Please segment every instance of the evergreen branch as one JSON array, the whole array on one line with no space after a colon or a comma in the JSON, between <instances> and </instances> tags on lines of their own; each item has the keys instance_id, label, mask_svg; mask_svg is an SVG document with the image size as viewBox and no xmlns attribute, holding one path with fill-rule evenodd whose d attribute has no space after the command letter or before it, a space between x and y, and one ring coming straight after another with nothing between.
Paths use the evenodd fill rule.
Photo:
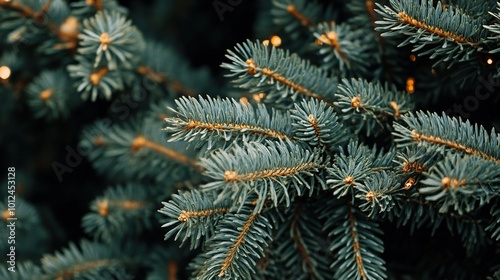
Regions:
<instances>
[{"instance_id":1,"label":"evergreen branch","mask_svg":"<svg viewBox=\"0 0 500 280\"><path fill-rule=\"evenodd\" d=\"M429 170L429 168L435 164L437 160L441 159L438 154L433 152L429 152L423 147L418 147L413 150L406 146L404 150L397 153L397 159L394 161L398 164L398 168L400 172L406 175L418 175L423 173Z\"/></svg>"},{"instance_id":2,"label":"evergreen branch","mask_svg":"<svg viewBox=\"0 0 500 280\"><path fill-rule=\"evenodd\" d=\"M30 7L24 6L21 3L17 2L12 2L7 0L4 0L0 1L0 7L7 9L10 9L15 11L26 17L32 18L34 19L41 20L41 19L40 15L39 17L37 12L33 11Z\"/></svg>"},{"instance_id":3,"label":"evergreen branch","mask_svg":"<svg viewBox=\"0 0 500 280\"><path fill-rule=\"evenodd\" d=\"M185 96L196 96L198 95L195 90L187 87L178 81L169 79L166 74L159 72L155 71L148 66L142 65L137 68L137 73L159 84L170 86L178 95Z\"/></svg>"},{"instance_id":4,"label":"evergreen branch","mask_svg":"<svg viewBox=\"0 0 500 280\"><path fill-rule=\"evenodd\" d=\"M306 162L308 163L303 163L297 166L280 168L268 169L252 172L240 174L235 171L229 170L225 171L224 176L224 180L229 183L238 182L247 182L254 181L260 179L264 179L291 176L299 172L310 169L315 166L313 162Z\"/></svg>"},{"instance_id":5,"label":"evergreen branch","mask_svg":"<svg viewBox=\"0 0 500 280\"><path fill-rule=\"evenodd\" d=\"M295 54L290 55L288 52L280 49L266 47L258 41L255 43L248 41L242 44L237 44L235 52L228 50L226 57L232 61L232 64L224 63L221 65L232 72L226 76L231 77L238 76L238 78L232 81L242 88L248 89L252 92L266 92L268 99L276 100L279 102L286 98L296 99L299 94L310 98L323 99L327 102L331 102L332 98L337 86L337 80L328 77L326 72L312 65L309 61L301 59Z\"/></svg>"},{"instance_id":6,"label":"evergreen branch","mask_svg":"<svg viewBox=\"0 0 500 280\"><path fill-rule=\"evenodd\" d=\"M215 190L221 192L218 199L225 199L230 197L234 202L244 202L251 193L257 193L259 203L255 208L256 213L260 212L266 199L271 199L276 207L285 198L287 207L290 203L289 190L293 187L300 196L307 189L313 191L314 181L325 189L325 184L319 176L315 175L323 165L318 151L303 150L300 146L284 142L269 142L265 145L257 142L249 142L244 147L236 146L229 152L222 150L212 154L207 158L201 158L201 162L206 169L205 174L214 181L201 186L205 190Z\"/></svg>"},{"instance_id":7,"label":"evergreen branch","mask_svg":"<svg viewBox=\"0 0 500 280\"><path fill-rule=\"evenodd\" d=\"M438 137L430 136L425 135L414 132L412 132L414 141L419 141L432 143L433 144L445 146L449 148L453 149L469 154L473 155L477 155L488 160L491 160L496 162L500 162L499 160L500 160L485 153L477 150L474 150L470 148L456 143L451 141L442 139Z\"/></svg>"},{"instance_id":8,"label":"evergreen branch","mask_svg":"<svg viewBox=\"0 0 500 280\"><path fill-rule=\"evenodd\" d=\"M306 248L307 248L302 237L299 229L300 213L302 209L302 205L300 204L299 204L296 209L291 224L293 239L299 252L303 259L306 267L309 274L314 277L315 273L313 265L311 263L311 258L308 253Z\"/></svg>"},{"instance_id":9,"label":"evergreen branch","mask_svg":"<svg viewBox=\"0 0 500 280\"><path fill-rule=\"evenodd\" d=\"M65 71L44 71L26 88L28 105L29 105L37 118L44 117L49 120L60 118L67 118L69 114L69 110L75 105L74 93L70 82Z\"/></svg>"},{"instance_id":10,"label":"evergreen branch","mask_svg":"<svg viewBox=\"0 0 500 280\"><path fill-rule=\"evenodd\" d=\"M354 215L352 211L349 211L349 217L348 215L349 223L349 227L351 234L352 248L358 270L358 274L362 279L366 280L367 278L365 271L363 260L363 257L360 248L359 238L359 234L357 231L355 223L355 219Z\"/></svg>"},{"instance_id":11,"label":"evergreen branch","mask_svg":"<svg viewBox=\"0 0 500 280\"><path fill-rule=\"evenodd\" d=\"M459 43L476 43L471 39L467 39L460 35L453 33L449 31L444 31L440 28L430 25L416 19L409 15L404 12L398 12L398 16L401 22L415 28L424 30L442 37L447 38Z\"/></svg>"},{"instance_id":12,"label":"evergreen branch","mask_svg":"<svg viewBox=\"0 0 500 280\"><path fill-rule=\"evenodd\" d=\"M269 13L266 17L270 19L272 25L282 37L283 46L293 52L300 54L304 53L308 51L303 42L310 42L314 40L313 31L315 26L321 22L329 22L337 20L339 11L332 5L327 5L317 0L273 0L269 6Z\"/></svg>"},{"instance_id":13,"label":"evergreen branch","mask_svg":"<svg viewBox=\"0 0 500 280\"><path fill-rule=\"evenodd\" d=\"M445 159L434 166L426 174L426 179L420 182L428 187L421 187L419 192L426 196L427 201L436 201L441 205L440 212L448 212L448 208L453 207L454 210L461 214L465 212L470 212L487 203L494 197L497 196L500 189L500 165L489 162L476 156L467 156L463 157L458 154L449 154Z\"/></svg>"},{"instance_id":14,"label":"evergreen branch","mask_svg":"<svg viewBox=\"0 0 500 280\"><path fill-rule=\"evenodd\" d=\"M29 105L35 117L65 116L71 110L73 91L90 100L120 94L121 102L95 107L101 111L111 104L111 116L87 128L79 145L66 148L66 165L55 161L50 165L61 182L63 174L82 168L80 156L87 156L96 171L114 183L129 182L107 190L90 204L90 212L82 219L84 233L107 244L83 242L43 258L39 266L17 263L18 274L0 270L0 279L13 280L85 279L172 278L186 277L184 262L194 257L192 279L344 279L427 278L479 278L499 269L490 255L500 239L500 134L469 122L425 112L412 113L414 105L410 95L398 92L396 86L414 92L419 106L439 103L450 96L467 105L484 105L491 109L499 97L492 95L499 73L500 5L496 0L355 0L351 1L297 0L260 1L251 5L266 11L258 17L266 25L264 41L245 41L226 53L227 62L221 65L239 89L228 92L228 96L243 95L238 98L209 97L181 98L169 105L171 97L215 90L207 71L193 70L176 51L144 39L115 0L76 0L71 13L64 0L0 0L0 105L0 140L26 148L25 132L39 129L39 123L23 126L22 110ZM49 246L37 211L18 198L16 205L17 256L35 258ZM447 232L431 238L443 248L416 251L418 262L396 257L405 249L397 242L403 235L387 246L390 271L386 271L382 228L392 230L392 224L417 229L422 233L446 230L458 240L447 239ZM27 195L23 166L42 174L51 149L38 149L34 164L20 164L18 183L9 176L9 195L13 196L13 184L21 197ZM166 201L159 211L165 233L166 247L151 239L158 232L145 230L153 224L153 202ZM178 18L180 6L194 8L185 1L157 1L154 11L159 16L166 7ZM220 19L242 2L233 0L212 2ZM8 234L12 202L0 204L0 214L4 225L0 235ZM467 248L465 257L449 246L456 240ZM60 68L67 69L75 84L71 89ZM460 100L460 95L477 86L474 97ZM170 243L178 240L196 250L191 252ZM142 254L126 251L127 247L142 248L150 250ZM329 17L330 8L352 14ZM184 42L200 42L184 31ZM129 103L129 94L140 98L141 104ZM416 55L429 55L436 68ZM0 242L0 251L8 250L11 242ZM116 120L130 118L128 122L111 125ZM489 125L497 127L499 119L494 117ZM20 155L29 160L30 148ZM82 121L88 121L89 112L84 112ZM458 72L450 67L460 61ZM490 80L476 79L479 73ZM270 46L287 46L288 51ZM8 150L7 158L18 154ZM427 261L435 251L439 256ZM167 199L176 188L179 193ZM354 10L363 15L352 16Z\"/></svg>"},{"instance_id":15,"label":"evergreen branch","mask_svg":"<svg viewBox=\"0 0 500 280\"><path fill-rule=\"evenodd\" d=\"M497 2L497 12L496 14L491 12L488 13L493 16L495 18L495 22L488 25L484 25L484 29L485 28L494 34L496 36L491 36L487 39L491 40L498 46L498 42L500 41L500 2ZM490 53L496 53L500 52L500 47L498 47L497 48L490 50Z\"/></svg>"},{"instance_id":16,"label":"evergreen branch","mask_svg":"<svg viewBox=\"0 0 500 280\"><path fill-rule=\"evenodd\" d=\"M47 0L41 7L40 11L36 11L31 7L17 1L4 0L0 0L0 7L4 9L13 11L17 13L26 18L32 19L38 24L45 26L48 30L57 36L61 41L66 42L71 46L74 46L76 49L78 37L72 32L68 32L64 29L59 27L56 23L53 22L48 19L47 14L51 8L52 0Z\"/></svg>"},{"instance_id":17,"label":"evergreen branch","mask_svg":"<svg viewBox=\"0 0 500 280\"><path fill-rule=\"evenodd\" d=\"M239 213L231 214L226 215L218 224L215 235L207 241L207 251L195 259L193 265L197 270L195 275L197 279L214 279L218 277L225 279L250 279L254 275L258 259L264 256L266 248L271 240L271 231L273 227L271 221L262 213L256 213L252 210L252 206L247 204Z\"/></svg>"},{"instance_id":18,"label":"evergreen branch","mask_svg":"<svg viewBox=\"0 0 500 280\"><path fill-rule=\"evenodd\" d=\"M69 65L67 68L70 76L76 79L74 85L78 92L82 93L82 99L88 99L90 94L90 100L95 101L99 95L103 95L107 100L111 99L113 92L124 90L125 83L121 72L115 71L111 71L107 66L103 66L96 69L93 66L91 61L82 56L77 56L76 60L79 64Z\"/></svg>"},{"instance_id":19,"label":"evergreen branch","mask_svg":"<svg viewBox=\"0 0 500 280\"><path fill-rule=\"evenodd\" d=\"M322 225L315 210L317 209L317 201L313 200L300 198L296 200L294 204L283 213L285 217L280 216L279 220L273 223L276 229L273 233L273 241L266 251L266 255L261 261L265 267L260 268L259 273L266 279L275 279L279 278L288 279L331 279L331 272L329 266L331 262L331 255L327 248L326 236L322 229ZM272 210L279 210L275 208Z\"/></svg>"},{"instance_id":20,"label":"evergreen branch","mask_svg":"<svg viewBox=\"0 0 500 280\"><path fill-rule=\"evenodd\" d=\"M100 65L106 65L110 70L121 69L131 69L133 65L137 63L137 59L144 50L145 46L144 41L141 34L136 27L132 26L131 21L127 21L125 16L115 11L111 12L103 11L99 11L94 17L83 20L83 32L79 35L80 43L77 52L93 61L93 67L97 67Z\"/></svg>"},{"instance_id":21,"label":"evergreen branch","mask_svg":"<svg viewBox=\"0 0 500 280\"><path fill-rule=\"evenodd\" d=\"M293 242L293 245L288 242L284 242L278 247L279 252L284 258L288 256L287 260L285 260L289 267L288 269L292 270L292 266L297 266L297 261L302 270L306 270L309 276L314 279L326 279L329 277L328 272L328 266L327 261L330 259L323 256L317 256L324 252L320 240L322 233L321 226L316 217L310 215L305 206L302 202L298 202L294 211L290 225L291 226L283 227L290 232L290 242ZM296 249L298 253L295 255L299 258L292 263L293 253L289 250Z\"/></svg>"},{"instance_id":22,"label":"evergreen branch","mask_svg":"<svg viewBox=\"0 0 500 280\"><path fill-rule=\"evenodd\" d=\"M168 148L147 138L143 135L139 134L133 138L130 145L130 149L132 153L138 153L141 149L146 148L159 154L169 159L177 162L182 164L190 166L201 171L198 165L196 160L190 158L184 154L180 153L173 149Z\"/></svg>"},{"instance_id":23,"label":"evergreen branch","mask_svg":"<svg viewBox=\"0 0 500 280\"><path fill-rule=\"evenodd\" d=\"M369 212L368 217L374 217L382 212L390 211L394 206L394 201L402 189L400 187L401 184L396 174L383 171L371 176L362 184L357 187L357 192L356 197L364 202L359 206L362 211Z\"/></svg>"},{"instance_id":24,"label":"evergreen branch","mask_svg":"<svg viewBox=\"0 0 500 280\"><path fill-rule=\"evenodd\" d=\"M332 239L330 250L335 253L335 260L331 267L335 269L334 279L383 279L387 277L386 274L385 262L380 256L384 249L382 241L379 236L382 232L374 221L366 219L366 217L360 213L349 203L344 205L345 201L336 201L330 199L324 207L321 217L326 219L324 229L328 231Z\"/></svg>"},{"instance_id":25,"label":"evergreen branch","mask_svg":"<svg viewBox=\"0 0 500 280\"><path fill-rule=\"evenodd\" d=\"M452 41L461 44L475 44L479 36L478 31L481 27L476 20L470 18L464 14L451 7L444 9L442 5L437 5L434 7L432 1L424 0L417 1L403 0L390 0L392 8L377 4L380 10L376 10L384 17L384 21L378 21L377 24L386 26L377 28L380 30L402 30L398 32L406 32L413 37L414 41L427 39L416 35L415 29L419 29L423 31L440 37L444 40ZM389 32L383 33L382 36L389 36L394 35ZM409 42L408 39L405 43Z\"/></svg>"},{"instance_id":26,"label":"evergreen branch","mask_svg":"<svg viewBox=\"0 0 500 280\"><path fill-rule=\"evenodd\" d=\"M497 0L469 0L467 1L446 1L446 4L442 3L443 10L447 9L450 7L452 7L459 12L471 18L479 19L483 22L487 23L490 19L488 13L494 9L497 4Z\"/></svg>"},{"instance_id":27,"label":"evergreen branch","mask_svg":"<svg viewBox=\"0 0 500 280\"><path fill-rule=\"evenodd\" d=\"M136 72L141 75L145 76L159 84L162 84L167 83L167 78L165 74L156 72L148 66L146 65L142 65L137 68Z\"/></svg>"},{"instance_id":28,"label":"evergreen branch","mask_svg":"<svg viewBox=\"0 0 500 280\"><path fill-rule=\"evenodd\" d=\"M211 210L213 209L208 210L196 211L187 211L183 210L181 214L179 215L178 220L185 222L191 219L195 218L206 217L210 217L210 216L223 214L228 211L228 208L218 208L220 209Z\"/></svg>"},{"instance_id":29,"label":"evergreen branch","mask_svg":"<svg viewBox=\"0 0 500 280\"><path fill-rule=\"evenodd\" d=\"M162 227L167 227L176 226L169 230L165 236L165 240L175 235L174 241L181 237L182 245L189 237L191 249L197 248L200 244L202 235L205 241L212 236L218 223L224 216L228 212L232 202L228 200L219 201L214 203L216 197L214 193L201 193L195 190L188 193L184 193L180 195L174 194L168 203L163 202L163 208L157 211L169 217L167 221Z\"/></svg>"},{"instance_id":30,"label":"evergreen branch","mask_svg":"<svg viewBox=\"0 0 500 280\"><path fill-rule=\"evenodd\" d=\"M208 90L213 91L218 87L212 83L212 79L210 71L206 67L195 68L188 64L189 59L183 56L175 49L159 42L146 40L146 48L142 53L141 58L137 65L136 72L147 79L149 85L148 87L154 95L157 95L158 99L153 101L160 101L165 100L163 91L157 94L157 89L167 89L168 93L173 93L168 97L187 96L198 96L200 93ZM152 86L158 85L157 88Z\"/></svg>"},{"instance_id":31,"label":"evergreen branch","mask_svg":"<svg viewBox=\"0 0 500 280\"><path fill-rule=\"evenodd\" d=\"M218 275L218 277L222 277L225 275L232 264L237 253L245 239L250 229L256 218L256 214L250 213L239 234L237 238L235 243L231 246L223 262L222 266Z\"/></svg>"},{"instance_id":32,"label":"evergreen branch","mask_svg":"<svg viewBox=\"0 0 500 280\"><path fill-rule=\"evenodd\" d=\"M431 166L435 165L438 161L442 159L442 155L438 153L430 151L421 146L414 149L409 149L407 146L404 150L397 153L397 158L394 159L394 163L396 163L395 171L400 174L402 178L406 178L406 180L403 184L403 189L406 191L413 191L415 186L419 186L418 182L423 175L423 173L428 171Z\"/></svg>"},{"instance_id":33,"label":"evergreen branch","mask_svg":"<svg viewBox=\"0 0 500 280\"><path fill-rule=\"evenodd\" d=\"M173 149L170 149L158 143L156 143L148 139L143 135L138 135L132 140L131 147L132 152L137 152L141 149L146 148L150 150L154 151L170 159L182 164L190 166L201 171L200 167L197 165L197 161L191 158L184 154L178 152Z\"/></svg>"},{"instance_id":34,"label":"evergreen branch","mask_svg":"<svg viewBox=\"0 0 500 280\"><path fill-rule=\"evenodd\" d=\"M357 133L364 128L366 129L368 134L380 132L374 129L379 125L382 129L391 128L387 123L387 118L397 119L409 112L413 109L413 103L407 94L397 91L394 86L390 87L387 83L383 85L379 83L371 83L362 79L357 80L353 79L349 80L345 79L339 87L339 91L336 95L338 101L334 103L342 112L341 119L352 123Z\"/></svg>"},{"instance_id":35,"label":"evergreen branch","mask_svg":"<svg viewBox=\"0 0 500 280\"><path fill-rule=\"evenodd\" d=\"M313 33L317 40L314 47L323 59L322 68L334 71L342 76L361 76L366 77L372 74L372 66L373 62L379 59L373 59L373 55L377 52L377 47L375 38L373 32L368 32L364 29L352 30L348 24L341 24L338 25L333 22L325 22L317 25L314 29Z\"/></svg>"},{"instance_id":36,"label":"evergreen branch","mask_svg":"<svg viewBox=\"0 0 500 280\"><path fill-rule=\"evenodd\" d=\"M282 84L287 87L291 88L291 90L303 94L308 97L321 98L320 96L314 93L300 85L295 83L288 79L278 73L274 72L270 69L266 68L262 68L261 74L277 82ZM261 67L256 65L254 59L250 59L246 61L248 68L248 73L254 75L258 74L260 72L256 69Z\"/></svg>"},{"instance_id":37,"label":"evergreen branch","mask_svg":"<svg viewBox=\"0 0 500 280\"><path fill-rule=\"evenodd\" d=\"M41 10L40 11L37 16L38 18L42 18L45 17L50 8L52 1L53 0L46 0L48 1L44 3Z\"/></svg>"},{"instance_id":38,"label":"evergreen branch","mask_svg":"<svg viewBox=\"0 0 500 280\"><path fill-rule=\"evenodd\" d=\"M294 39L298 39L301 29L306 31L318 22L322 21L325 17L323 9L321 5L315 1L293 0L273 0L272 2L273 6L271 12L275 24L279 26L283 26L285 30Z\"/></svg>"},{"instance_id":39,"label":"evergreen branch","mask_svg":"<svg viewBox=\"0 0 500 280\"><path fill-rule=\"evenodd\" d=\"M61 253L57 253L52 256L48 255L44 256L42 260L42 266L47 275L45 279L73 279L77 275L81 277L105 279L110 279L113 277L119 277L124 275L123 261L115 257L112 251L100 244L86 241L82 241L79 250L74 244L70 244L69 248L63 249Z\"/></svg>"},{"instance_id":40,"label":"evergreen branch","mask_svg":"<svg viewBox=\"0 0 500 280\"><path fill-rule=\"evenodd\" d=\"M151 199L143 187L130 184L125 186L119 186L107 189L103 195L92 202L90 207L92 211L84 216L82 220L82 226L85 232L97 238L108 242L127 234L133 234L141 231L144 226L149 227L149 220L152 206ZM133 229L128 229L131 223L135 224Z\"/></svg>"},{"instance_id":41,"label":"evergreen branch","mask_svg":"<svg viewBox=\"0 0 500 280\"><path fill-rule=\"evenodd\" d=\"M347 57L339 43L338 38L338 32L332 31L334 30L327 31L329 27L333 28L335 26L334 22L329 25L328 23L324 23L320 25L325 31L321 32L321 35L317 34L315 34L318 39L320 43L330 46L335 52L339 59L340 57L341 69L343 64L344 63L348 63L351 61Z\"/></svg>"},{"instance_id":42,"label":"evergreen branch","mask_svg":"<svg viewBox=\"0 0 500 280\"><path fill-rule=\"evenodd\" d=\"M295 129L294 139L300 140L305 142L312 146L324 146L329 152L333 148L343 144L347 141L347 132L341 124L339 124L336 114L332 108L328 106L325 102L312 99L308 101L304 100L299 104L294 104L294 109L290 111L293 122L292 125Z\"/></svg>"},{"instance_id":43,"label":"evergreen branch","mask_svg":"<svg viewBox=\"0 0 500 280\"><path fill-rule=\"evenodd\" d=\"M372 154L371 156L373 159L372 170L376 172L380 172L384 170L394 170L395 167L394 162L397 153L394 147L390 147L387 151L382 148L378 149L375 145L374 147L370 149Z\"/></svg>"},{"instance_id":44,"label":"evergreen branch","mask_svg":"<svg viewBox=\"0 0 500 280\"><path fill-rule=\"evenodd\" d=\"M386 170L392 170L395 153L393 149L385 152L381 149L378 153L376 147L370 149L355 141L351 141L347 147L347 152L340 148L340 152L335 159L334 163L331 167L327 167L328 177L327 183L330 188L334 190L333 195L339 198L344 196L350 193L353 199L356 194L352 191L356 191L372 176L377 176L377 173Z\"/></svg>"},{"instance_id":45,"label":"evergreen branch","mask_svg":"<svg viewBox=\"0 0 500 280\"><path fill-rule=\"evenodd\" d=\"M230 124L222 124L222 125L205 122L195 121L189 121L185 129L188 130L194 129L211 130L221 129L222 130L229 130L250 131L256 134L263 135L269 137L277 138L283 140L288 139L287 135L279 132L272 131L262 127L257 126L241 125L229 123Z\"/></svg>"},{"instance_id":46,"label":"evergreen branch","mask_svg":"<svg viewBox=\"0 0 500 280\"><path fill-rule=\"evenodd\" d=\"M362 184L370 176L374 174L373 165L374 157L367 148L353 141L348 144L347 151L345 151L341 148L339 153L335 158L335 162L332 166L327 168L328 176L327 184L329 185L330 189L333 189L333 195L338 198L343 197Z\"/></svg>"},{"instance_id":47,"label":"evergreen branch","mask_svg":"<svg viewBox=\"0 0 500 280\"><path fill-rule=\"evenodd\" d=\"M306 27L310 27L312 24L312 20L306 16L296 9L296 7L292 4L291 4L287 6L287 10L290 14L292 16L297 20L304 26Z\"/></svg>"},{"instance_id":48,"label":"evergreen branch","mask_svg":"<svg viewBox=\"0 0 500 280\"><path fill-rule=\"evenodd\" d=\"M478 47L479 40L482 36L483 31L481 21L477 19L471 18L452 7L443 9L442 5L433 6L433 1L427 0L414 1L410 0L391 0L390 2L392 7L378 5L377 11L385 19L375 22L380 26L375 30L382 31L386 31L381 36L394 36L400 34L404 34L408 38L398 46L404 46L410 44L415 44L413 51L418 52L426 46L432 46L432 48L423 51L422 55L432 54L431 58L441 57L437 63L441 61L451 61L452 65L455 60L466 60Z\"/></svg>"},{"instance_id":49,"label":"evergreen branch","mask_svg":"<svg viewBox=\"0 0 500 280\"><path fill-rule=\"evenodd\" d=\"M168 126L164 129L173 134L169 141L175 141L182 140L190 142L197 141L197 147L203 143L208 141L209 149L214 145L215 141L221 139L227 142L234 140L246 139L258 141L265 138L268 139L283 140L292 139L291 122L289 115L274 111L270 115L264 105L258 103L255 109L251 104L244 104L233 99L214 99L210 97L196 99L192 98L183 97L176 100L177 110L170 109L178 116L166 119Z\"/></svg>"},{"instance_id":50,"label":"evergreen branch","mask_svg":"<svg viewBox=\"0 0 500 280\"><path fill-rule=\"evenodd\" d=\"M185 179L184 176L193 176L197 173L184 171L186 166L191 171L201 171L190 151L186 150L186 146L181 144L164 143L164 134L161 130L161 124L154 119L138 118L127 123L110 126L109 124L97 123L84 131L80 145L88 149L88 157L92 162L97 171L104 175L125 180L147 179L159 182L165 180L170 183L174 184Z\"/></svg>"},{"instance_id":51,"label":"evergreen branch","mask_svg":"<svg viewBox=\"0 0 500 280\"><path fill-rule=\"evenodd\" d=\"M421 145L428 149L450 150L470 155L475 155L489 161L500 163L500 149L498 149L500 142L500 135L493 129L490 134L482 127L475 125L471 125L469 121L464 122L459 119L449 117L443 114L441 117L434 113L418 111L415 116L411 113L401 118L406 126L399 123L394 123L394 132L396 143L402 147L412 145Z\"/></svg>"},{"instance_id":52,"label":"evergreen branch","mask_svg":"<svg viewBox=\"0 0 500 280\"><path fill-rule=\"evenodd\" d=\"M346 7L350 15L346 22L352 29L356 30L363 29L370 33L361 38L362 43L372 46L375 40L377 48L372 49L364 54L366 60L372 61L376 59L378 63L375 65L371 64L371 69L367 73L363 73L363 77L369 79L372 77L375 79L383 80L400 85L404 83L405 75L394 75L403 71L409 67L408 55L410 55L408 49L398 48L395 40L382 37L380 32L374 32L377 27L376 21L381 18L376 11L376 1L366 0L358 0L346 2ZM371 26L371 30L367 30L366 26ZM378 4L389 2L386 0Z\"/></svg>"}]
</instances>

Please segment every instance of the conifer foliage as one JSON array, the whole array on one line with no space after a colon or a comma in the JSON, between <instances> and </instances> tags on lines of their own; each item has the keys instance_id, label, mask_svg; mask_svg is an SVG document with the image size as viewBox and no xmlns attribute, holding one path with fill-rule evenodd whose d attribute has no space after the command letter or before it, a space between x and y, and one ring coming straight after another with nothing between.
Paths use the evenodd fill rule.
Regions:
<instances>
[{"instance_id":1,"label":"conifer foliage","mask_svg":"<svg viewBox=\"0 0 500 280\"><path fill-rule=\"evenodd\" d=\"M115 1L0 0L0 128L14 134L13 122L8 116L28 107L32 118L52 122L78 119L77 115L100 103L111 111L108 117L93 122L80 131L78 150L106 184L90 202L80 225L86 237L52 253L33 249L50 238L36 206L19 198L17 235L20 245L16 275L3 262L0 279L260 279L496 279L500 274L500 121L500 89L500 2L489 0L360 0L348 1L264 0L251 4L258 8L253 36L224 47L228 51L220 63L221 80L203 69L191 67L174 46L149 39L150 34L136 27L131 13ZM235 11L247 5L215 0L216 13ZM9 222L7 197L0 205L4 223ZM155 7L175 11L182 8L159 0ZM3 226L0 247L7 252L7 232ZM55 164L58 178L69 169ZM225 81L224 88L214 81Z\"/></svg>"}]
</instances>

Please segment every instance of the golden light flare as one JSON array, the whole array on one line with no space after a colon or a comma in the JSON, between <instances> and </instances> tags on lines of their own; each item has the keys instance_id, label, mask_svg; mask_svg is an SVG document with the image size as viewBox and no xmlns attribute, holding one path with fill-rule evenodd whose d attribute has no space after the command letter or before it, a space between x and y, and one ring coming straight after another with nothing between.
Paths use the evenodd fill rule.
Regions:
<instances>
[{"instance_id":1,"label":"golden light flare","mask_svg":"<svg viewBox=\"0 0 500 280\"><path fill-rule=\"evenodd\" d=\"M270 44L274 46L274 47L278 47L282 44L282 40L279 36L275 35L274 35L269 39L264 40L263 39L262 44L267 47Z\"/></svg>"},{"instance_id":2,"label":"golden light flare","mask_svg":"<svg viewBox=\"0 0 500 280\"><path fill-rule=\"evenodd\" d=\"M273 46L278 47L282 44L282 40L279 36L275 35L271 37L270 41Z\"/></svg>"},{"instance_id":3,"label":"golden light flare","mask_svg":"<svg viewBox=\"0 0 500 280\"><path fill-rule=\"evenodd\" d=\"M492 65L494 61L493 60L492 58L488 58L486 62L487 62L488 65Z\"/></svg>"},{"instance_id":4,"label":"golden light flare","mask_svg":"<svg viewBox=\"0 0 500 280\"><path fill-rule=\"evenodd\" d=\"M412 77L408 77L406 84L406 89L407 93L411 94L414 93L415 89L415 79Z\"/></svg>"},{"instance_id":5,"label":"golden light flare","mask_svg":"<svg viewBox=\"0 0 500 280\"><path fill-rule=\"evenodd\" d=\"M260 103L265 96L265 93L261 92L262 93L257 93L252 95L252 99L258 103Z\"/></svg>"},{"instance_id":6,"label":"golden light flare","mask_svg":"<svg viewBox=\"0 0 500 280\"><path fill-rule=\"evenodd\" d=\"M11 75L11 69L9 67L5 66L0 66L0 79L7 80Z\"/></svg>"}]
</instances>

